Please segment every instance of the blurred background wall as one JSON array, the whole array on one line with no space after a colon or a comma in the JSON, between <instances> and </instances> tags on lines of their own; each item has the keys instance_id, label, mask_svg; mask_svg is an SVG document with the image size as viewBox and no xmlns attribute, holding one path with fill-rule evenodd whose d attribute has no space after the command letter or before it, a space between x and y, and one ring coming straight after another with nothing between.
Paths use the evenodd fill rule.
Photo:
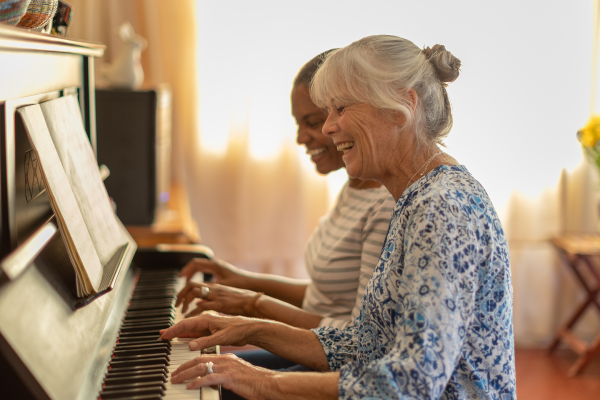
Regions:
<instances>
[{"instance_id":1,"label":"blurred background wall","mask_svg":"<svg viewBox=\"0 0 600 400\"><path fill-rule=\"evenodd\" d=\"M306 1L287 2L262 0L218 2L187 0L71 0L75 14L69 36L106 43L108 50L101 63L111 63L121 46L115 31L126 20L150 43L142 56L148 86L169 82L174 92L174 146L173 179L187 189L192 213L198 224L204 243L212 247L221 258L253 269L305 277L302 260L303 245L319 217L325 213L345 178L343 170L326 178L317 176L302 149L295 145L295 125L290 113L289 95L294 76L303 63L326 49L342 47L366 35L385 33L406 37L421 47L441 43L463 61L461 77L448 88L454 111L454 127L447 141L448 150L483 184L501 215L510 243L515 300L515 336L518 346L542 346L581 296L570 274L559 261L546 239L565 232L598 232L598 174L584 161L574 132L586 123L590 110L594 21L593 1L545 0L491 2L430 0L426 1ZM600 327L599 319L592 315L579 328L580 335L591 337Z\"/></svg>"}]
</instances>

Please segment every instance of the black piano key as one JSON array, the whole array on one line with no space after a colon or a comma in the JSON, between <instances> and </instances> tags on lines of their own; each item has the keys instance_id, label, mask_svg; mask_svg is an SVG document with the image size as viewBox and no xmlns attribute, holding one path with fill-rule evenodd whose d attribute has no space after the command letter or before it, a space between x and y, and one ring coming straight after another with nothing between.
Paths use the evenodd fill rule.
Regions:
<instances>
[{"instance_id":1,"label":"black piano key","mask_svg":"<svg viewBox=\"0 0 600 400\"><path fill-rule=\"evenodd\" d=\"M169 327L173 322L174 318L170 316L166 317L154 318L134 319L129 321L124 321L121 328L126 328L138 326L145 324L157 323L158 324L169 324Z\"/></svg>"},{"instance_id":2,"label":"black piano key","mask_svg":"<svg viewBox=\"0 0 600 400\"><path fill-rule=\"evenodd\" d=\"M114 385L141 382L147 382L160 381L165 382L167 378L167 374L146 374L142 375L135 375L117 376L107 377L104 382L104 387L111 387Z\"/></svg>"},{"instance_id":3,"label":"black piano key","mask_svg":"<svg viewBox=\"0 0 600 400\"><path fill-rule=\"evenodd\" d=\"M131 337L143 337L150 336L155 337L160 336L158 332L160 330L157 329L153 330L136 331L128 332L121 332L120 336L121 340L122 338Z\"/></svg>"},{"instance_id":4,"label":"black piano key","mask_svg":"<svg viewBox=\"0 0 600 400\"><path fill-rule=\"evenodd\" d=\"M161 284L156 282L151 284L140 286L138 286L137 291L136 289L135 294L137 294L141 292L148 292L152 290L155 290L161 292L165 292L171 290L177 290L177 285L174 283L165 283Z\"/></svg>"},{"instance_id":5,"label":"black piano key","mask_svg":"<svg viewBox=\"0 0 600 400\"><path fill-rule=\"evenodd\" d=\"M130 300L133 301L138 301L143 298L146 299L157 299L155 300L163 299L167 299L174 294L177 293L177 288L174 287L170 288L163 288L159 289L155 288L149 288L146 290L136 291L133 295Z\"/></svg>"},{"instance_id":6,"label":"black piano key","mask_svg":"<svg viewBox=\"0 0 600 400\"><path fill-rule=\"evenodd\" d=\"M114 360L109 363L109 368L114 369L119 369L131 367L140 367L157 365L160 366L168 366L168 361L167 357L163 356L162 357L144 358L120 361L114 361Z\"/></svg>"},{"instance_id":7,"label":"black piano key","mask_svg":"<svg viewBox=\"0 0 600 400\"><path fill-rule=\"evenodd\" d=\"M175 312L173 308L169 307L169 308L150 309L138 310L131 310L126 313L125 319L129 318L134 315L139 316L155 318L169 316L166 314L174 314Z\"/></svg>"},{"instance_id":8,"label":"black piano key","mask_svg":"<svg viewBox=\"0 0 600 400\"><path fill-rule=\"evenodd\" d=\"M160 348L166 348L170 349L172 344L168 341L155 341L150 343L135 344L129 343L119 343L115 346L115 350L133 350L137 349Z\"/></svg>"},{"instance_id":9,"label":"black piano key","mask_svg":"<svg viewBox=\"0 0 600 400\"><path fill-rule=\"evenodd\" d=\"M156 342L160 340L160 336L157 331L156 336L143 336L125 337L119 338L119 343L128 344L151 344Z\"/></svg>"},{"instance_id":10,"label":"black piano key","mask_svg":"<svg viewBox=\"0 0 600 400\"><path fill-rule=\"evenodd\" d=\"M114 351L134 351L138 350L140 351L153 350L161 352L166 351L171 352L171 347L169 342L159 341L161 342L156 341L152 343L120 343L115 347Z\"/></svg>"},{"instance_id":11,"label":"black piano key","mask_svg":"<svg viewBox=\"0 0 600 400\"><path fill-rule=\"evenodd\" d=\"M149 299L166 299L171 298L171 296L177 293L177 290L174 288L167 290L153 290L141 291L137 292L131 297L130 301L138 301L142 299L148 300Z\"/></svg>"},{"instance_id":12,"label":"black piano key","mask_svg":"<svg viewBox=\"0 0 600 400\"><path fill-rule=\"evenodd\" d=\"M133 377L139 376L156 375L162 375L166 378L168 376L168 372L166 368L163 367L159 369L150 369L136 370L130 371L132 370L119 369L115 370L109 369L106 378Z\"/></svg>"},{"instance_id":13,"label":"black piano key","mask_svg":"<svg viewBox=\"0 0 600 400\"><path fill-rule=\"evenodd\" d=\"M170 354L170 349L165 347L161 348L155 347L144 349L117 350L113 351L113 358L124 357L132 355L141 355L158 354L156 355Z\"/></svg>"},{"instance_id":14,"label":"black piano key","mask_svg":"<svg viewBox=\"0 0 600 400\"><path fill-rule=\"evenodd\" d=\"M161 387L152 387L150 388L146 388L126 389L111 391L103 391L100 395L100 399L106 400L109 399L130 399L134 396L147 395L158 395L162 396L165 394L165 390Z\"/></svg>"},{"instance_id":15,"label":"black piano key","mask_svg":"<svg viewBox=\"0 0 600 400\"><path fill-rule=\"evenodd\" d=\"M169 355L164 353L155 353L151 354L147 354L127 355L113 356L111 362L133 361L138 360L148 359L155 358L166 358L167 364L168 366L168 361L170 360Z\"/></svg>"},{"instance_id":16,"label":"black piano key","mask_svg":"<svg viewBox=\"0 0 600 400\"><path fill-rule=\"evenodd\" d=\"M129 306L132 307L138 306L142 304L151 303L155 303L157 304L162 303L167 304L171 303L174 299L170 298L159 297L155 299L147 299L141 300L133 299L129 300ZM174 289L171 293L175 292L175 290Z\"/></svg>"},{"instance_id":17,"label":"black piano key","mask_svg":"<svg viewBox=\"0 0 600 400\"><path fill-rule=\"evenodd\" d=\"M145 302L145 301L133 303L130 304L128 308L129 311L148 310L165 309L169 309L173 308L173 302L171 298L167 301L162 300L160 301L149 301Z\"/></svg>"},{"instance_id":18,"label":"black piano key","mask_svg":"<svg viewBox=\"0 0 600 400\"><path fill-rule=\"evenodd\" d=\"M121 328L121 333L129 332L142 331L149 330L154 329L152 330L158 331L162 329L165 329L171 326L169 323L163 323L159 324L153 323L155 324L149 324L133 325Z\"/></svg>"},{"instance_id":19,"label":"black piano key","mask_svg":"<svg viewBox=\"0 0 600 400\"><path fill-rule=\"evenodd\" d=\"M123 321L123 325L125 326L132 325L136 325L156 322L154 323L172 322L173 316L169 315L165 315L163 316L149 316L145 318L138 318L130 320L129 320L125 317Z\"/></svg>"},{"instance_id":20,"label":"black piano key","mask_svg":"<svg viewBox=\"0 0 600 400\"><path fill-rule=\"evenodd\" d=\"M109 366L110 371L126 372L133 373L139 371L159 369L161 369L167 373L168 373L168 367L163 364L155 364L151 365L142 365L126 367L124 366L115 367Z\"/></svg>"},{"instance_id":21,"label":"black piano key","mask_svg":"<svg viewBox=\"0 0 600 400\"><path fill-rule=\"evenodd\" d=\"M166 389L165 382L161 379L157 379L159 380L151 381L135 382L116 384L108 385L104 384L101 394L106 391L126 390L130 389L143 388L161 388L164 390Z\"/></svg>"},{"instance_id":22,"label":"black piano key","mask_svg":"<svg viewBox=\"0 0 600 400\"><path fill-rule=\"evenodd\" d=\"M157 318L163 317L166 318L170 317L174 317L175 311L168 309L170 310L163 310L158 312L150 311L138 311L127 313L125 320L130 321L136 319L141 319L150 317Z\"/></svg>"}]
</instances>

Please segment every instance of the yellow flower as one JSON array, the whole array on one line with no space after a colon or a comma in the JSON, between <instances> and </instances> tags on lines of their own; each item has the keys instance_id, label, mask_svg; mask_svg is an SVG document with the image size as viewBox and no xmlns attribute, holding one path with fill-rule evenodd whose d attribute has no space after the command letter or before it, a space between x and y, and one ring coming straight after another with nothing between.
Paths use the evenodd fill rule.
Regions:
<instances>
[{"instance_id":1,"label":"yellow flower","mask_svg":"<svg viewBox=\"0 0 600 400\"><path fill-rule=\"evenodd\" d=\"M581 129L579 139L584 147L592 149L596 146L596 142L600 140L600 115L593 115L585 126Z\"/></svg>"}]
</instances>

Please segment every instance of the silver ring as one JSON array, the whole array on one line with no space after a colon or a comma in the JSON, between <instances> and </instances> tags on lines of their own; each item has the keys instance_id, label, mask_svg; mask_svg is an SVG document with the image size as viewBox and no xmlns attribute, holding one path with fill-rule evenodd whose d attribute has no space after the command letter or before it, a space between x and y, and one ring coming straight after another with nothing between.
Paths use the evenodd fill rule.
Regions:
<instances>
[{"instance_id":1,"label":"silver ring","mask_svg":"<svg viewBox=\"0 0 600 400\"><path fill-rule=\"evenodd\" d=\"M208 287L204 286L201 289L200 298L202 299L206 299L208 297L210 290Z\"/></svg>"},{"instance_id":2,"label":"silver ring","mask_svg":"<svg viewBox=\"0 0 600 400\"><path fill-rule=\"evenodd\" d=\"M207 371L206 375L210 375L210 374L214 373L213 368L213 362L207 362L209 363L205 363L205 364Z\"/></svg>"}]
</instances>

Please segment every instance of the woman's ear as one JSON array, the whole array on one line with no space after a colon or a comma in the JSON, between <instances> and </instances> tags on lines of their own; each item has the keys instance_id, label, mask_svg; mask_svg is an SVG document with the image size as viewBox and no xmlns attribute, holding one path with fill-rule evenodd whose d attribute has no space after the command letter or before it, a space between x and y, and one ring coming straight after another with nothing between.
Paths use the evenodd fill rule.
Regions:
<instances>
[{"instance_id":1,"label":"woman's ear","mask_svg":"<svg viewBox=\"0 0 600 400\"><path fill-rule=\"evenodd\" d=\"M405 90L404 96L407 100L407 104L410 108L411 109L411 113L414 113L417 106L418 98L418 96L416 92L413 88L411 88L406 91Z\"/></svg>"},{"instance_id":2,"label":"woman's ear","mask_svg":"<svg viewBox=\"0 0 600 400\"><path fill-rule=\"evenodd\" d=\"M418 96L416 92L413 88L401 91L401 96L406 100L402 103L410 110L410 115L414 115L417 106L418 100ZM401 127L405 125L407 118L403 112L398 111L394 111L391 115L394 123Z\"/></svg>"}]
</instances>

